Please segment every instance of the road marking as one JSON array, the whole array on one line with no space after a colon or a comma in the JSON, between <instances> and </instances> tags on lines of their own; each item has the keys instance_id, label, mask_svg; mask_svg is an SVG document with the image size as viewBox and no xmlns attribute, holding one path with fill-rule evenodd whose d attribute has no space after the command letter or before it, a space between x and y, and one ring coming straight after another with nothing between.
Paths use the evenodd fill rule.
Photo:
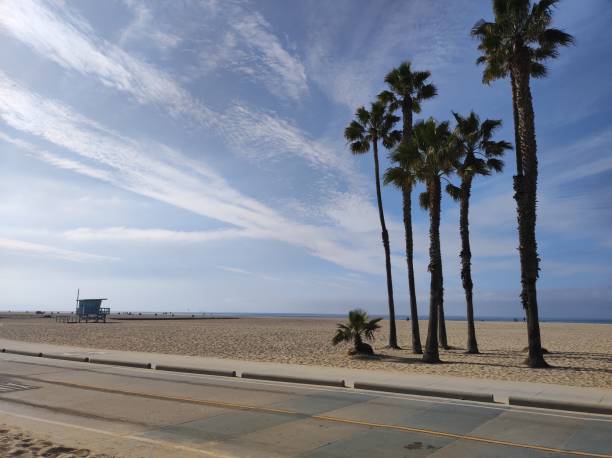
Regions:
<instances>
[{"instance_id":1,"label":"road marking","mask_svg":"<svg viewBox=\"0 0 612 458\"><path fill-rule=\"evenodd\" d=\"M210 452L203 450L159 440L150 439L130 434L126 435L100 429L82 426L69 423L46 419L0 410L0 413L15 417L54 425L58 426L67 427L114 437L128 439L150 444L192 452L207 456L218 458L236 458L236 455L221 454L216 452Z\"/></svg>"},{"instance_id":2,"label":"road marking","mask_svg":"<svg viewBox=\"0 0 612 458\"><path fill-rule=\"evenodd\" d=\"M34 389L38 388L38 387L30 385L25 384L21 384L8 379L4 379L0 378L0 393L19 391Z\"/></svg>"},{"instance_id":3,"label":"road marking","mask_svg":"<svg viewBox=\"0 0 612 458\"><path fill-rule=\"evenodd\" d=\"M165 395L102 387L98 386L57 381L42 380L25 376L19 376L25 379L74 388L94 391L153 399L186 403L238 410L254 411L287 415L339 423L350 424L374 428L395 430L418 433L461 440L526 449L579 456L599 458L612 458L612 455L562 449L486 438L484 437L467 435L406 426L349 419L324 415L310 415L291 410L210 400Z\"/></svg>"}]
</instances>

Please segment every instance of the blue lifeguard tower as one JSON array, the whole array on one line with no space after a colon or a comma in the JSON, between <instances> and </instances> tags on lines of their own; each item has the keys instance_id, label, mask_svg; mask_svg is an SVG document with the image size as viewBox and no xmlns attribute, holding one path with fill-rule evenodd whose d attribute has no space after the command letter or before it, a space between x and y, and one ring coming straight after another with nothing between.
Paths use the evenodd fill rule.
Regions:
<instances>
[{"instance_id":1,"label":"blue lifeguard tower","mask_svg":"<svg viewBox=\"0 0 612 458\"><path fill-rule=\"evenodd\" d=\"M106 324L106 317L110 312L110 308L106 307L102 307L102 301L108 300L106 298L84 299L79 299L78 294L77 295L77 304L76 313L78 317L78 322L85 320L86 324L90 320L97 322L102 321Z\"/></svg>"}]
</instances>

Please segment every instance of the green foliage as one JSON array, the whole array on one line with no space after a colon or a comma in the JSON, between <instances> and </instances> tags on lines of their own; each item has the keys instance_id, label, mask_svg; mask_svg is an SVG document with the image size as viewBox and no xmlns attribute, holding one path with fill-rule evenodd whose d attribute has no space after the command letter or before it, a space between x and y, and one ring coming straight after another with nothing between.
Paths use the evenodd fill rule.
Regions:
<instances>
[{"instance_id":1,"label":"green foliage","mask_svg":"<svg viewBox=\"0 0 612 458\"><path fill-rule=\"evenodd\" d=\"M451 134L449 128L449 123L446 121L438 123L435 119L430 118L427 120L418 122L414 125L412 142L405 146L406 153L414 157L412 164L412 169L416 177L421 181L426 183L435 178L443 176L450 176L455 170L454 166L459 158L459 153L458 149L453 147Z\"/></svg>"},{"instance_id":2,"label":"green foliage","mask_svg":"<svg viewBox=\"0 0 612 458\"><path fill-rule=\"evenodd\" d=\"M507 150L512 149L512 145L505 141L494 141L492 138L496 130L500 128L502 124L501 120L486 119L482 123L477 114L472 111L468 116L464 117L457 113L452 112L457 124L452 134L451 144L459 151L459 160L454 163L458 175L463 178L472 177L476 175L489 175L493 172L499 172L503 170L504 162L500 158ZM447 187L447 191L451 197L456 198L456 193Z\"/></svg>"},{"instance_id":3,"label":"green foliage","mask_svg":"<svg viewBox=\"0 0 612 458\"><path fill-rule=\"evenodd\" d=\"M424 210L429 210L430 206L430 197L429 192L425 191L419 194L419 206Z\"/></svg>"},{"instance_id":4,"label":"green foliage","mask_svg":"<svg viewBox=\"0 0 612 458\"><path fill-rule=\"evenodd\" d=\"M454 200L457 201L461 199L462 193L461 189L451 183L448 183L446 187L446 191L449 196Z\"/></svg>"},{"instance_id":5,"label":"green foliage","mask_svg":"<svg viewBox=\"0 0 612 458\"><path fill-rule=\"evenodd\" d=\"M414 113L420 113L421 109L421 102L434 97L438 94L435 86L427 81L431 75L429 71L412 71L410 62L406 61L401 63L399 67L393 69L386 75L385 81L390 89L380 93L378 97L380 101L388 105L392 112L400 108L404 109L410 107Z\"/></svg>"},{"instance_id":6,"label":"green foliage","mask_svg":"<svg viewBox=\"0 0 612 458\"><path fill-rule=\"evenodd\" d=\"M363 106L358 108L355 114L355 118L344 131L344 136L349 143L351 151L355 154L360 154L367 153L370 149L372 143L380 140L386 148L391 148L398 143L401 137L401 133L393 128L399 118L391 113L383 102L377 101L372 103L369 111Z\"/></svg>"},{"instance_id":7,"label":"green foliage","mask_svg":"<svg viewBox=\"0 0 612 458\"><path fill-rule=\"evenodd\" d=\"M377 331L380 327L379 322L383 319L381 318L370 319L367 313L361 309L356 309L349 312L348 317L348 322L345 324L339 323L335 334L332 340L332 344L337 345L343 342L361 342L364 340L373 340L375 331Z\"/></svg>"},{"instance_id":8,"label":"green foliage","mask_svg":"<svg viewBox=\"0 0 612 458\"><path fill-rule=\"evenodd\" d=\"M526 59L529 66L530 75L535 78L546 77L547 71L544 61L557 57L559 47L574 44L574 38L562 30L549 27L552 22L552 11L559 0L542 0L532 4L531 0L493 0L494 22L479 21L472 29L472 35L480 40L478 48L483 54L477 59L477 63L485 66L483 72L483 83L490 84L493 80L508 77L510 68L514 59Z\"/></svg>"}]
</instances>

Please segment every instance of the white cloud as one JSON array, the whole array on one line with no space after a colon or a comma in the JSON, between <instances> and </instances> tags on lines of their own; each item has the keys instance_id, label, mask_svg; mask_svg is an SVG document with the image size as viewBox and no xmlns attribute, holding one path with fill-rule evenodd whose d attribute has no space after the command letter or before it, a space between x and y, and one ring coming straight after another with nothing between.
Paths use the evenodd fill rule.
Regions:
<instances>
[{"instance_id":1,"label":"white cloud","mask_svg":"<svg viewBox=\"0 0 612 458\"><path fill-rule=\"evenodd\" d=\"M106 262L119 260L117 258L106 256L81 252L79 251L68 250L52 246L13 239L4 238L0 238L0 248L7 251L32 256L46 257L76 262Z\"/></svg>"},{"instance_id":2,"label":"white cloud","mask_svg":"<svg viewBox=\"0 0 612 458\"><path fill-rule=\"evenodd\" d=\"M264 204L235 190L221 177L202 163L195 164L179 152L164 145L138 142L123 137L76 113L63 104L29 92L0 72L0 117L12 128L44 139L109 169L109 180L116 186L225 223L249 231L249 235L281 241L306 248L311 254L349 269L371 272L379 272L380 251L355 244L350 233L337 227L300 224L292 221ZM75 166L73 170L82 172L81 168Z\"/></svg>"},{"instance_id":3,"label":"white cloud","mask_svg":"<svg viewBox=\"0 0 612 458\"><path fill-rule=\"evenodd\" d=\"M64 6L55 5L54 11L44 3L31 0L5 0L0 3L0 30L22 41L41 55L68 69L82 74L95 76L105 85L129 94L140 103L164 105L173 114L187 114L202 122L207 122L210 118L210 113L204 106L195 100L169 76L154 67L131 56L120 48L96 37L88 23Z\"/></svg>"},{"instance_id":4,"label":"white cloud","mask_svg":"<svg viewBox=\"0 0 612 458\"><path fill-rule=\"evenodd\" d=\"M133 20L124 29L121 34L119 42L122 45L131 41L141 41L153 44L162 50L166 50L174 48L180 44L182 40L178 35L160 30L160 23L155 21L154 15L149 5L142 1L134 0L124 0L124 2L133 13Z\"/></svg>"},{"instance_id":5,"label":"white cloud","mask_svg":"<svg viewBox=\"0 0 612 458\"><path fill-rule=\"evenodd\" d=\"M308 80L304 66L298 57L290 52L273 32L271 24L259 13L255 11L245 2L238 0L224 0L222 9L216 4L199 5L202 11L194 17L179 17L180 27L185 27L185 22L197 21L196 27L188 27L190 37L185 41L195 41L197 45L197 55L199 63L199 72L205 75L212 72L227 71L239 74L248 79L263 84L270 93L278 97L298 100L308 94ZM200 9L189 3L191 13Z\"/></svg>"},{"instance_id":6,"label":"white cloud","mask_svg":"<svg viewBox=\"0 0 612 458\"><path fill-rule=\"evenodd\" d=\"M63 232L63 235L66 239L76 241L93 241L146 242L179 243L196 243L243 238L249 238L255 236L247 230L239 229L227 229L204 231L177 231L162 229L145 229L121 227L97 228L87 228L83 227Z\"/></svg>"},{"instance_id":7,"label":"white cloud","mask_svg":"<svg viewBox=\"0 0 612 458\"><path fill-rule=\"evenodd\" d=\"M382 88L382 80L385 72L397 65L397 53L403 54L414 62L415 68L431 70L435 74L438 69L451 63L457 58L456 52L460 47L459 41L466 38L468 34L458 17L467 14L469 3L464 1L462 6L456 2L449 8L448 3L436 1L426 2L394 2L392 7L385 9L375 2L365 5L362 10L356 11L354 2L338 0L333 2L321 3L312 17L309 28L311 32L306 61L307 74L332 100L353 110L358 106L369 102Z\"/></svg>"},{"instance_id":8,"label":"white cloud","mask_svg":"<svg viewBox=\"0 0 612 458\"><path fill-rule=\"evenodd\" d=\"M108 171L98 168L92 167L75 160L60 157L52 153L38 148L34 145L30 143L17 138L12 137L0 131L0 139L17 147L27 152L31 155L58 168L73 171L97 179L111 182L112 178Z\"/></svg>"}]
</instances>

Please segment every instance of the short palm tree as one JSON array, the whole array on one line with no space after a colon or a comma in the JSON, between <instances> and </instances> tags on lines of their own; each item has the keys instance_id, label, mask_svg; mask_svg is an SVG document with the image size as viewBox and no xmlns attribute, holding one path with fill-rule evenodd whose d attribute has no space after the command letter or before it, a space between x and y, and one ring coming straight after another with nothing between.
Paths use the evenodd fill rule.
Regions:
<instances>
[{"instance_id":1,"label":"short palm tree","mask_svg":"<svg viewBox=\"0 0 612 458\"><path fill-rule=\"evenodd\" d=\"M372 102L370 111L363 107L358 108L354 119L345 130L344 135L349 142L351 151L355 154L364 154L372 149L374 158L374 170L378 208L385 256L390 330L389 335L389 348L399 348L397 339L391 268L391 260L389 238L385 220L381 193L378 146L380 141L387 149L395 146L399 140L401 135L399 131L393 129L399 118L391 113L382 101Z\"/></svg>"},{"instance_id":2,"label":"short palm tree","mask_svg":"<svg viewBox=\"0 0 612 458\"><path fill-rule=\"evenodd\" d=\"M414 126L412 142L404 148L398 148L411 158L411 166L417 178L425 184L426 190L419 197L421 207L428 210L430 219L430 242L429 253L430 261L428 269L430 273L430 298L428 332L423 358L423 362L434 363L440 362L438 346L438 321L440 317L440 310L443 304L443 283L442 262L440 242L441 193L441 181L453 173L454 165L459 157L458 149L450 147L450 131L448 122L438 123L431 117L426 121L419 121Z\"/></svg>"},{"instance_id":3,"label":"short palm tree","mask_svg":"<svg viewBox=\"0 0 612 458\"><path fill-rule=\"evenodd\" d=\"M531 367L548 367L543 355L540 335L536 285L539 274L539 261L536 238L536 212L538 167L534 115L530 79L544 77L548 74L544 61L557 57L561 46L570 46L574 41L573 37L561 30L551 27L553 9L559 0L543 0L533 3L529 0L493 0L493 10L495 18L493 22L480 21L472 28L472 35L480 40L479 49L482 53L476 63L484 64L483 81L486 85L494 80L510 77L512 94L515 130L515 144L517 172L514 178L514 187L517 210L522 291L521 297L527 320L529 353L527 363Z\"/></svg>"},{"instance_id":4,"label":"short palm tree","mask_svg":"<svg viewBox=\"0 0 612 458\"><path fill-rule=\"evenodd\" d=\"M494 172L501 172L505 163L499 158L508 150L512 148L511 144L505 141L493 141L492 137L494 133L502 124L501 120L486 119L482 124L477 114L472 111L467 117L463 117L457 113L453 113L457 124L453 134L453 146L460 151L461 158L455 165L457 173L461 180L460 188L449 183L446 188L451 197L460 202L461 276L466 299L468 329L467 352L474 354L479 353L475 331L473 301L473 283L471 273L471 252L469 230L469 204L473 178L479 175L488 175Z\"/></svg>"},{"instance_id":5,"label":"short palm tree","mask_svg":"<svg viewBox=\"0 0 612 458\"><path fill-rule=\"evenodd\" d=\"M379 99L387 103L392 111L401 109L402 115L402 135L400 144L407 145L412 139L413 113L420 113L422 101L435 97L437 93L435 86L427 81L430 76L430 71L412 71L411 62L407 61L402 63L387 74L385 80L389 89L379 94ZM408 170L402 164L401 157L392 154L391 159L397 165L388 171L385 177L385 184L393 183L402 191L407 263L411 321L412 327L412 348L414 353L421 354L422 350L419 327L414 275L414 267L413 262L414 254L411 209L411 195L415 181Z\"/></svg>"},{"instance_id":6,"label":"short palm tree","mask_svg":"<svg viewBox=\"0 0 612 458\"><path fill-rule=\"evenodd\" d=\"M334 346L344 342L349 342L353 343L353 348L349 350L349 354L373 354L373 350L371 346L363 341L366 340L374 340L374 334L380 327L379 322L383 318L370 319L367 313L364 310L356 309L349 312L347 324L338 323L337 330L332 340Z\"/></svg>"}]
</instances>

